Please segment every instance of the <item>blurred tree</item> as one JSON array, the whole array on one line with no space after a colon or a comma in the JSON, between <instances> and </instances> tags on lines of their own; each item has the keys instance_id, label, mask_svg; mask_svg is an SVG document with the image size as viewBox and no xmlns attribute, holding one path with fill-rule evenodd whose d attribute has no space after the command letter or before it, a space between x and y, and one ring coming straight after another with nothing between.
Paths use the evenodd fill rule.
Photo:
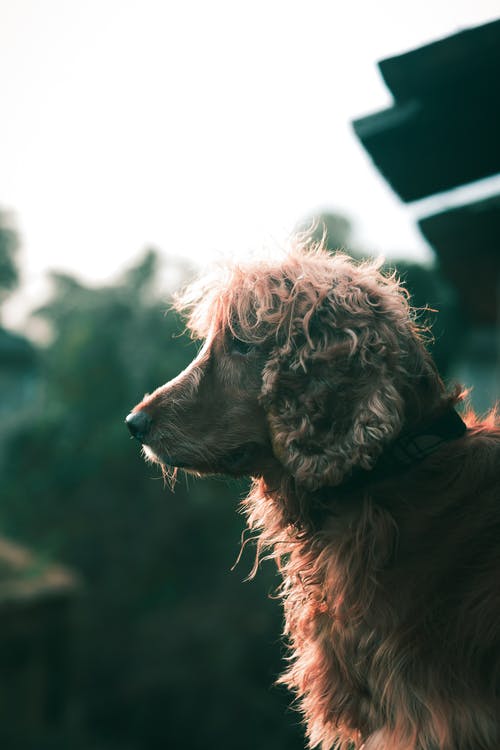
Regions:
<instances>
[{"instance_id":1,"label":"blurred tree","mask_svg":"<svg viewBox=\"0 0 500 750\"><path fill-rule=\"evenodd\" d=\"M79 612L78 684L87 728L81 748L153 750L166 747L271 750L303 748L304 740L293 714L285 715L290 697L271 686L281 666L279 640L281 613L279 605L266 596L277 584L273 565L265 566L255 583L241 584L252 563L247 552L236 571L231 573L244 521L234 511L235 499L245 493L245 484L206 480L192 483L190 489L181 477L173 495L164 488L158 468L145 466L137 443L128 440L123 420L129 409L148 391L177 374L192 357L196 346L181 334L184 326L175 313L165 314L155 290L158 262L150 251L116 286L92 289L63 274L54 275L52 300L38 313L51 323L53 336L43 355L45 394L39 411L12 435L7 450L0 516L3 532L29 543L46 557L59 559L81 572L86 585Z\"/></svg>"},{"instance_id":2,"label":"blurred tree","mask_svg":"<svg viewBox=\"0 0 500 750\"><path fill-rule=\"evenodd\" d=\"M300 223L297 227L297 231L305 234L310 237L313 241L318 242L324 240L325 246L329 251L342 250L348 251L353 254L351 243L352 229L352 223L350 219L341 213L332 211L327 211L312 216Z\"/></svg>"},{"instance_id":3,"label":"blurred tree","mask_svg":"<svg viewBox=\"0 0 500 750\"><path fill-rule=\"evenodd\" d=\"M409 292L411 305L416 309L419 323L428 331L427 345L433 356L441 375L446 376L450 370L460 348L460 338L466 324L460 310L455 292L451 286L441 275L435 265L427 266L403 260L396 260L386 266L386 270L391 271L395 270Z\"/></svg>"},{"instance_id":4,"label":"blurred tree","mask_svg":"<svg viewBox=\"0 0 500 750\"><path fill-rule=\"evenodd\" d=\"M158 254L153 248L149 248L145 253L140 264L137 265L125 272L123 280L125 286L133 289L136 295L142 295L151 291L151 289L156 279L159 268L159 259Z\"/></svg>"},{"instance_id":5,"label":"blurred tree","mask_svg":"<svg viewBox=\"0 0 500 750\"><path fill-rule=\"evenodd\" d=\"M14 289L17 284L19 279L16 261L16 257L19 246L19 240L16 230L13 228L10 216L4 211L0 211L0 305L8 294Z\"/></svg>"}]
</instances>

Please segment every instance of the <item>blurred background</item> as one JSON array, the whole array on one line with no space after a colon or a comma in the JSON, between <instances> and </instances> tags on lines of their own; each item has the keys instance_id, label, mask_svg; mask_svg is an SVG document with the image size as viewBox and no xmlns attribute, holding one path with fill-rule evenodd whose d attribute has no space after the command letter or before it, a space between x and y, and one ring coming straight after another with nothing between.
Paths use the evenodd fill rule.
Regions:
<instances>
[{"instance_id":1,"label":"blurred background","mask_svg":"<svg viewBox=\"0 0 500 750\"><path fill-rule=\"evenodd\" d=\"M241 256L257 247L283 242L295 230L317 224L332 251L340 246L356 257L384 254L387 268L397 268L434 333L433 353L446 382L471 387L470 402L484 413L500 398L500 160L499 125L500 25L497 0L439 0L424 8L389 0L378 3L188 1L179 3L144 0L0 0L0 412L0 741L6 750L300 749L305 746L302 727L286 693L273 685L283 663L280 604L271 598L278 581L272 563L264 564L255 581L243 583L254 561L249 548L233 571L244 523L236 509L247 488L245 482L181 479L173 495L127 435L122 419L144 394L177 374L191 359L194 350L169 302L173 291L221 255Z\"/></svg>"}]
</instances>

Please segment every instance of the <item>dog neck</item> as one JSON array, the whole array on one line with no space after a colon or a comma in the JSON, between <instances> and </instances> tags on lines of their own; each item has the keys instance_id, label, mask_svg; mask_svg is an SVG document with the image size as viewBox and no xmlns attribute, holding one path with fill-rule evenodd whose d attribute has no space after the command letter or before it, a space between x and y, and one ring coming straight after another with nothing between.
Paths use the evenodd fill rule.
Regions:
<instances>
[{"instance_id":1,"label":"dog neck","mask_svg":"<svg viewBox=\"0 0 500 750\"><path fill-rule=\"evenodd\" d=\"M332 499L341 501L336 510L345 506L343 501L346 495L352 498L352 493L357 494L373 483L389 480L409 470L439 449L445 443L460 438L465 434L467 427L453 407L449 407L431 419L423 421L414 427L403 430L396 439L385 449L372 470L354 468L341 484L334 487L323 486L314 492L306 492L297 486L292 475L283 472L282 467L266 471L262 476L262 481L256 480L254 491L249 497L262 503L264 498L274 496L275 502L282 510L282 517L278 523L283 529L292 526L301 529L310 526L319 529L326 515L330 515L332 511Z\"/></svg>"},{"instance_id":2,"label":"dog neck","mask_svg":"<svg viewBox=\"0 0 500 750\"><path fill-rule=\"evenodd\" d=\"M445 443L462 437L467 429L466 425L454 408L448 408L437 416L420 424L414 428L403 430L396 439L383 452L372 469L368 471L357 467L341 486L349 486L374 480L379 481L401 473L411 468L422 461L441 447Z\"/></svg>"}]
</instances>

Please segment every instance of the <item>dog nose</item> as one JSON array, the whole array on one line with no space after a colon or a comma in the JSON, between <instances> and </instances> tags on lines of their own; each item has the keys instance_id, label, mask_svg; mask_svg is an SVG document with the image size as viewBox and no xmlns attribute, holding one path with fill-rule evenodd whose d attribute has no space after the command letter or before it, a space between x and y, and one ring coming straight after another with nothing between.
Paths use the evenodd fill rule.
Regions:
<instances>
[{"instance_id":1,"label":"dog nose","mask_svg":"<svg viewBox=\"0 0 500 750\"><path fill-rule=\"evenodd\" d=\"M125 421L130 432L133 437L141 441L145 438L149 430L151 423L151 417L144 411L131 412L126 418Z\"/></svg>"}]
</instances>

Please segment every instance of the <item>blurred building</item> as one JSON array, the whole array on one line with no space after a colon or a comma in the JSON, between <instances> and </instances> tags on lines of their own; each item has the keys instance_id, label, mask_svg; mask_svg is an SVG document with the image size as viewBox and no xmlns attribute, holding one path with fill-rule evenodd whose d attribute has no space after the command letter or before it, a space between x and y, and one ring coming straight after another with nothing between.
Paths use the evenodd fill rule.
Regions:
<instances>
[{"instance_id":1,"label":"blurred building","mask_svg":"<svg viewBox=\"0 0 500 750\"><path fill-rule=\"evenodd\" d=\"M63 567L48 563L27 549L0 536L0 745L11 750L66 750L72 730L70 677L71 665L71 611L79 584L74 574ZM4 446L10 432L32 418L38 404L41 388L38 353L35 347L23 337L0 327L0 469L3 460ZM0 518L3 527L5 519L3 513Z\"/></svg>"},{"instance_id":2,"label":"blurred building","mask_svg":"<svg viewBox=\"0 0 500 750\"><path fill-rule=\"evenodd\" d=\"M67 750L69 739L73 736L71 659L72 605L80 583L72 572L58 565L50 564L19 545L0 537L0 745L11 750Z\"/></svg>"},{"instance_id":3,"label":"blurred building","mask_svg":"<svg viewBox=\"0 0 500 750\"><path fill-rule=\"evenodd\" d=\"M412 202L500 173L500 98L497 93L500 76L500 20L482 26L466 30L407 53L381 61L379 69L394 98L393 107L354 121L355 132L381 173L404 202ZM456 289L464 324L451 369L452 375L466 386L473 386L472 402L477 410L483 411L500 399L500 195L442 211L421 219L418 224L423 235L436 253L439 268Z\"/></svg>"}]
</instances>

